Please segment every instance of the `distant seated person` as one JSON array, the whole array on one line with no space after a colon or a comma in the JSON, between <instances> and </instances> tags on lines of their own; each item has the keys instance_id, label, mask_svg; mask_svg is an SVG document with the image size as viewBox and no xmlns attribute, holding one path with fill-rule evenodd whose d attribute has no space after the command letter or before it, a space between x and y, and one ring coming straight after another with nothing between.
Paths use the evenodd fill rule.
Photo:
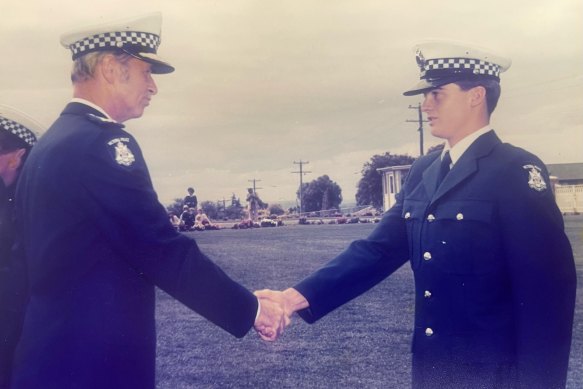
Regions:
<instances>
[{"instance_id":1,"label":"distant seated person","mask_svg":"<svg viewBox=\"0 0 583 389\"><path fill-rule=\"evenodd\" d=\"M183 223L182 222L180 218L173 212L169 212L168 214L169 220L173 227L178 231L180 230Z\"/></svg>"},{"instance_id":2,"label":"distant seated person","mask_svg":"<svg viewBox=\"0 0 583 389\"><path fill-rule=\"evenodd\" d=\"M194 188L190 187L187 189L188 195L184 197L183 204L189 208L193 208L196 209L198 204L197 196L195 195L194 194Z\"/></svg>"},{"instance_id":3,"label":"distant seated person","mask_svg":"<svg viewBox=\"0 0 583 389\"><path fill-rule=\"evenodd\" d=\"M181 223L180 231L189 231L193 229L195 222L194 208L190 208L186 205L183 206L183 211L180 217Z\"/></svg>"},{"instance_id":4,"label":"distant seated person","mask_svg":"<svg viewBox=\"0 0 583 389\"><path fill-rule=\"evenodd\" d=\"M208 217L204 212L203 209L198 209L197 214L195 220L195 224L194 229L197 230L216 230L220 229L219 225L215 224L212 223Z\"/></svg>"},{"instance_id":5,"label":"distant seated person","mask_svg":"<svg viewBox=\"0 0 583 389\"><path fill-rule=\"evenodd\" d=\"M235 229L241 229L256 228L260 227L260 224L256 222L254 222L250 219L244 219L240 222L235 224L232 228Z\"/></svg>"}]
</instances>

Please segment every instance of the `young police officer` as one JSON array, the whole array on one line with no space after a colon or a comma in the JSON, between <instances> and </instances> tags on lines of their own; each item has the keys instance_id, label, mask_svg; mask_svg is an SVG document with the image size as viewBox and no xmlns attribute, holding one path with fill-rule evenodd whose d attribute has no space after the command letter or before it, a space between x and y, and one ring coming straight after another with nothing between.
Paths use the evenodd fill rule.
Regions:
<instances>
[{"instance_id":1,"label":"young police officer","mask_svg":"<svg viewBox=\"0 0 583 389\"><path fill-rule=\"evenodd\" d=\"M415 325L413 339L413 387L421 388L560 388L565 386L568 365L575 297L576 279L572 250L564 232L562 217L556 205L544 164L531 153L501 142L488 123L500 95L499 74L510 66L510 61L483 49L445 42L430 42L417 46L417 61L421 71L421 81L404 95L424 94L423 110L429 119L432 134L448 141L445 150L422 157L414 163L396 205L389 210L380 224L367 239L353 242L346 251L294 287L281 293L264 291L259 296L285 304L288 316L298 309L301 317L311 323L374 286L409 260L415 276Z\"/></svg>"},{"instance_id":2,"label":"young police officer","mask_svg":"<svg viewBox=\"0 0 583 389\"><path fill-rule=\"evenodd\" d=\"M139 117L158 90L151 74L171 73L174 68L159 58L161 14L153 15L95 26L64 35L60 42L72 51L74 63L72 74L74 97L31 153L17 189L17 211L26 254L30 294L21 340L16 353L12 384L18 388L152 388L155 384L155 286L159 287L215 324L238 337L243 337L254 324L270 340L283 326L282 310L273 304L263 304L258 310L258 300L253 294L231 279L201 252L194 240L177 232L170 223L165 209L158 201L141 151L134 137L124 130L123 121Z\"/></svg>"}]
</instances>

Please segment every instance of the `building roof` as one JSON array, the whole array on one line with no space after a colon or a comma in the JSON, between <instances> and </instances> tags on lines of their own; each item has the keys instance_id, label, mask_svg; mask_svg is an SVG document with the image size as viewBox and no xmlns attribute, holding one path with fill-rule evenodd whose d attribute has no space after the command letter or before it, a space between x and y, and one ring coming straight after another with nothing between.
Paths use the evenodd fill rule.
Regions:
<instances>
[{"instance_id":1,"label":"building roof","mask_svg":"<svg viewBox=\"0 0 583 389\"><path fill-rule=\"evenodd\" d=\"M548 164L546 165L550 175L558 177L559 180L583 180L583 163L565 163L561 164Z\"/></svg>"},{"instance_id":2,"label":"building roof","mask_svg":"<svg viewBox=\"0 0 583 389\"><path fill-rule=\"evenodd\" d=\"M411 168L411 165L401 165L397 166L391 166L379 168L375 169L380 172L390 171L403 170L407 170Z\"/></svg>"}]
</instances>

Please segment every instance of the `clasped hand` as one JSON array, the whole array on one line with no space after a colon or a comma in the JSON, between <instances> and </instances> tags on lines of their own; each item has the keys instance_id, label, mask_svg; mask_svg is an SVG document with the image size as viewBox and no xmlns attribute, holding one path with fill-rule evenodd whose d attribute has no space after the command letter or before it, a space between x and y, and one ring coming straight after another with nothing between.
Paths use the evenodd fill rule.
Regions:
<instances>
[{"instance_id":1,"label":"clasped hand","mask_svg":"<svg viewBox=\"0 0 583 389\"><path fill-rule=\"evenodd\" d=\"M294 288L289 288L282 292L265 289L254 292L258 299L260 304L260 313L255 323L255 328L261 338L267 341L275 341L291 323L291 317L295 312L308 306L307 300L298 292Z\"/></svg>"}]
</instances>

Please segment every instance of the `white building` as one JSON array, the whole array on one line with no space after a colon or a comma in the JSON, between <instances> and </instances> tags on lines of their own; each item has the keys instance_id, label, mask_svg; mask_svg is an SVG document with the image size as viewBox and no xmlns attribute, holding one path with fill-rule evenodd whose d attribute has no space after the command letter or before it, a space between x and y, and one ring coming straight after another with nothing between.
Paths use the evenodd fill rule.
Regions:
<instances>
[{"instance_id":1,"label":"white building","mask_svg":"<svg viewBox=\"0 0 583 389\"><path fill-rule=\"evenodd\" d=\"M394 166L376 169L381 173L382 178L383 198L383 210L386 211L395 204L395 195L400 192L401 188L410 169L411 165L405 165L401 166Z\"/></svg>"}]
</instances>

